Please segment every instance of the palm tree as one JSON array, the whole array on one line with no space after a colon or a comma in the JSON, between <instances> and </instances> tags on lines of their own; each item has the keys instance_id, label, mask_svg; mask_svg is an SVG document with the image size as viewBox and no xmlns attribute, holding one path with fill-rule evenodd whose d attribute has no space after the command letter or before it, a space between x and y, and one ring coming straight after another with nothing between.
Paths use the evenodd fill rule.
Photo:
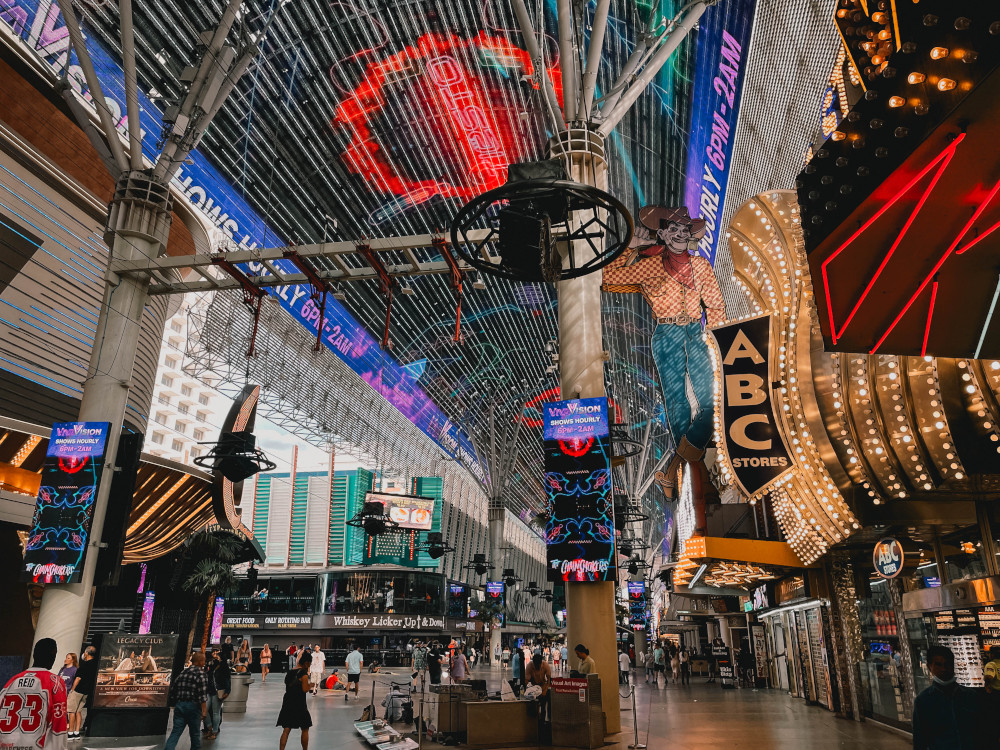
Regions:
<instances>
[{"instance_id":1,"label":"palm tree","mask_svg":"<svg viewBox=\"0 0 1000 750\"><path fill-rule=\"evenodd\" d=\"M188 651L190 652L198 619L197 615L204 606L203 630L201 644L202 652L206 651L210 634L214 600L218 593L226 593L237 587L238 579L232 568L239 560L239 555L243 548L243 541L233 535L224 533L211 533L203 531L197 533L187 541L185 555L190 561L195 561L193 570L182 583L182 588L195 596L197 600L196 614L193 619L188 641Z\"/></svg>"}]
</instances>

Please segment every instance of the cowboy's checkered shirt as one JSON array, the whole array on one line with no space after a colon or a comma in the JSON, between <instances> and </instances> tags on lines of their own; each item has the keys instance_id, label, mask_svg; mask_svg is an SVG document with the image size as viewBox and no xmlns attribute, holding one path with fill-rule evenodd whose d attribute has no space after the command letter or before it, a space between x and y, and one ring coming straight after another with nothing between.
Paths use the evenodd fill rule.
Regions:
<instances>
[{"instance_id":1,"label":"cowboy's checkered shirt","mask_svg":"<svg viewBox=\"0 0 1000 750\"><path fill-rule=\"evenodd\" d=\"M203 669L192 665L182 671L177 677L171 687L175 703L187 702L203 703L208 701L208 677Z\"/></svg>"},{"instance_id":2,"label":"cowboy's checkered shirt","mask_svg":"<svg viewBox=\"0 0 1000 750\"><path fill-rule=\"evenodd\" d=\"M603 269L603 290L610 292L641 293L651 306L654 318L672 317L684 314L700 321L703 302L708 326L718 325L725 322L725 306L719 286L710 263L703 257L695 255L690 256L696 288L688 288L667 273L661 255L642 258L634 265L624 266L631 254L627 251Z\"/></svg>"}]
</instances>

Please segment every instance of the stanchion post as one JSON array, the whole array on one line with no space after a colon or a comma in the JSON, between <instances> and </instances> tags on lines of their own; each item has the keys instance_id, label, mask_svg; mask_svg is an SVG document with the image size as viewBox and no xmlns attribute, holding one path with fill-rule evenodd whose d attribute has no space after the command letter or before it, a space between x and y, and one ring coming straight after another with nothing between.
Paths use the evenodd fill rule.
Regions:
<instances>
[{"instance_id":1,"label":"stanchion post","mask_svg":"<svg viewBox=\"0 0 1000 750\"><path fill-rule=\"evenodd\" d=\"M628 746L631 750L646 750L646 744L639 743L638 736L637 715L635 693L635 687L633 684L631 687L632 709L633 717L634 742Z\"/></svg>"}]
</instances>

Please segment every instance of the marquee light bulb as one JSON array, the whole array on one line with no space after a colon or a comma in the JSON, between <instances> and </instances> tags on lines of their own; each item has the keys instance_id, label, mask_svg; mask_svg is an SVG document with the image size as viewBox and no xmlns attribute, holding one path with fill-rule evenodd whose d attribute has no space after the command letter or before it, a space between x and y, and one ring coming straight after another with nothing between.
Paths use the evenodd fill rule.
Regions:
<instances>
[{"instance_id":1,"label":"marquee light bulb","mask_svg":"<svg viewBox=\"0 0 1000 750\"><path fill-rule=\"evenodd\" d=\"M916 84L921 83L925 81L926 77L923 73L915 72L911 72L907 78L908 83L912 84Z\"/></svg>"},{"instance_id":2,"label":"marquee light bulb","mask_svg":"<svg viewBox=\"0 0 1000 750\"><path fill-rule=\"evenodd\" d=\"M947 47L937 46L931 49L930 53L930 57L936 60L946 58L949 54L949 50Z\"/></svg>"},{"instance_id":3,"label":"marquee light bulb","mask_svg":"<svg viewBox=\"0 0 1000 750\"><path fill-rule=\"evenodd\" d=\"M941 78L937 84L937 88L941 91L948 91L953 89L956 87L956 83L953 79L947 78Z\"/></svg>"}]
</instances>

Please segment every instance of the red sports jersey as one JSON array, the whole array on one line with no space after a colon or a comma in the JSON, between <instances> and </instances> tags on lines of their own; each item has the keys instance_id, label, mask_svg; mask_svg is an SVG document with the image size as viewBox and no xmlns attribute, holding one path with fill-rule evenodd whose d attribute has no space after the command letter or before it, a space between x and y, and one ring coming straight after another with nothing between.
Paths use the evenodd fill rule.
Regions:
<instances>
[{"instance_id":1,"label":"red sports jersey","mask_svg":"<svg viewBox=\"0 0 1000 750\"><path fill-rule=\"evenodd\" d=\"M67 724L66 688L62 679L48 670L40 669L29 669L14 676L0 693L0 750L64 750L66 742Z\"/></svg>"}]
</instances>

